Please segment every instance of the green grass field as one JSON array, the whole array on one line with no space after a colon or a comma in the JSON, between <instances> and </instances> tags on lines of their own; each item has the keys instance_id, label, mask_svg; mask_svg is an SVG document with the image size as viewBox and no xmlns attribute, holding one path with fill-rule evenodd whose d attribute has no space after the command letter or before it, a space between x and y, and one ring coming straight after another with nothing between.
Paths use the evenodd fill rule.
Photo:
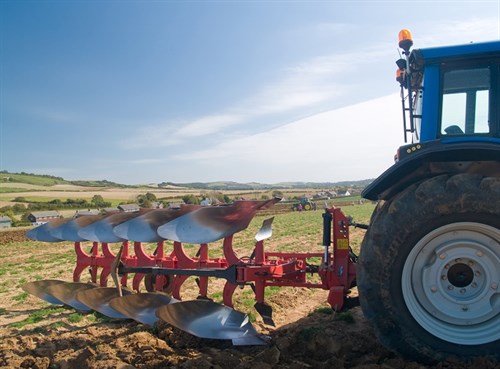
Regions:
<instances>
[{"instance_id":1,"label":"green grass field","mask_svg":"<svg viewBox=\"0 0 500 369\"><path fill-rule=\"evenodd\" d=\"M0 187L0 193L11 193L24 192L28 191L24 188L10 187ZM37 191L35 190L29 190L32 191Z\"/></svg>"},{"instance_id":2,"label":"green grass field","mask_svg":"<svg viewBox=\"0 0 500 369\"><path fill-rule=\"evenodd\" d=\"M0 173L0 181L4 183L25 183L35 185L46 186L50 186L58 184L68 184L69 182L55 177L49 176L43 176L27 174L9 173Z\"/></svg>"}]
</instances>

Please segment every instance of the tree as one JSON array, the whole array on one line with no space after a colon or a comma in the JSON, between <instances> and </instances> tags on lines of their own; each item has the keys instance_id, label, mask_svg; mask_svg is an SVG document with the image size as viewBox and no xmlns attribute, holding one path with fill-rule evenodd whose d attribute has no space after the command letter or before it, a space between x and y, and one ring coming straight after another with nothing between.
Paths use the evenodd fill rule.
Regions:
<instances>
[{"instance_id":1,"label":"tree","mask_svg":"<svg viewBox=\"0 0 500 369\"><path fill-rule=\"evenodd\" d=\"M150 208L151 207L153 202L157 201L157 200L156 196L152 193L150 192L145 193L147 194L143 194L137 195L136 200L140 207L146 208Z\"/></svg>"},{"instance_id":2,"label":"tree","mask_svg":"<svg viewBox=\"0 0 500 369\"><path fill-rule=\"evenodd\" d=\"M274 190L272 193L272 197L275 198L283 198L283 192L278 190Z\"/></svg>"},{"instance_id":3,"label":"tree","mask_svg":"<svg viewBox=\"0 0 500 369\"><path fill-rule=\"evenodd\" d=\"M97 194L92 197L91 202L95 207L100 207L104 200L102 196Z\"/></svg>"},{"instance_id":4,"label":"tree","mask_svg":"<svg viewBox=\"0 0 500 369\"><path fill-rule=\"evenodd\" d=\"M182 197L183 202L186 204L196 204L196 205L200 204L200 200L195 196L191 194L190 194Z\"/></svg>"},{"instance_id":5,"label":"tree","mask_svg":"<svg viewBox=\"0 0 500 369\"><path fill-rule=\"evenodd\" d=\"M14 204L12 207L13 212L18 214L26 211L26 206L23 204Z\"/></svg>"},{"instance_id":6,"label":"tree","mask_svg":"<svg viewBox=\"0 0 500 369\"><path fill-rule=\"evenodd\" d=\"M21 221L24 222L30 222L29 218L28 218L30 214L30 212L25 212L21 217Z\"/></svg>"},{"instance_id":7,"label":"tree","mask_svg":"<svg viewBox=\"0 0 500 369\"><path fill-rule=\"evenodd\" d=\"M13 213L12 209L9 209L9 210L1 212L0 211L0 215L6 216L10 218L13 223L15 220L14 211Z\"/></svg>"},{"instance_id":8,"label":"tree","mask_svg":"<svg viewBox=\"0 0 500 369\"><path fill-rule=\"evenodd\" d=\"M147 192L145 195L146 199L153 202L157 200L157 197L152 193L151 192Z\"/></svg>"}]
</instances>

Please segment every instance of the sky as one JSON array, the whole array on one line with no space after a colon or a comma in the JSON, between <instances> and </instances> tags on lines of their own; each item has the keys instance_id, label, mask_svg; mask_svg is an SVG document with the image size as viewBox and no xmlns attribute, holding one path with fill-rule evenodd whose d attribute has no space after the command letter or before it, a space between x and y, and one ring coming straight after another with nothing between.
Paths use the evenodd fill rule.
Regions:
<instances>
[{"instance_id":1,"label":"sky","mask_svg":"<svg viewBox=\"0 0 500 369\"><path fill-rule=\"evenodd\" d=\"M395 152L404 142L399 86L395 79L399 31L404 28L411 29L415 48L500 39L500 0L479 1L336 1L212 1L24 0L0 0L0 170L52 175L71 180L108 180L126 184L205 182L224 181L274 183L294 181L321 182L351 181L376 177L392 165Z\"/></svg>"}]
</instances>

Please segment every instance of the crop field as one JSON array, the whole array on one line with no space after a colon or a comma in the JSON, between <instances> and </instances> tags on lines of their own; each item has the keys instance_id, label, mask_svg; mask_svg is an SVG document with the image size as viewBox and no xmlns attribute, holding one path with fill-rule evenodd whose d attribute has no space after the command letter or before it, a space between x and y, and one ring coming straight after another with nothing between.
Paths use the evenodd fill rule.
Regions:
<instances>
[{"instance_id":1,"label":"crop field","mask_svg":"<svg viewBox=\"0 0 500 369\"><path fill-rule=\"evenodd\" d=\"M282 287L267 287L265 297L267 303L272 306L276 327L265 326L253 307L255 302L253 290L249 286L235 292L234 300L236 310L246 313L258 332L269 337L271 343L267 346L233 347L229 341L208 340L195 337L162 322L150 327L131 321L113 320L96 312L82 313L68 307L51 305L23 291L20 287L26 282L45 279L71 280L76 257L73 242L47 243L23 239L24 229L11 236L13 232L0 232L0 357L0 368L68 369L72 368L105 369L118 368L122 369L193 368L245 369L256 368L336 368L381 369L400 368L417 369L472 368L498 369L495 363L483 361L466 364L447 363L429 366L403 360L383 347L378 341L358 306L344 312L334 312L326 302L328 290ZM251 255L255 242L254 237L264 220L274 216L272 237L264 242L265 251L322 252L322 211L282 212L265 211L257 214L248 227L234 236L233 243L236 253L241 257ZM359 223L368 223L375 205L371 203L360 204L354 200L354 205L345 206L341 209ZM209 278L209 297L218 302L222 301L223 280ZM196 282L191 276L184 285L181 294L184 300L196 298ZM358 228L350 227L352 249L357 253L365 231ZM222 257L222 240L209 244L209 257ZM199 245L183 245L188 254L195 256ZM152 253L156 244L147 244L144 249ZM111 250L116 251L119 245L113 245ZM356 297L355 287L350 295ZM167 240L166 248L172 247ZM82 281L90 280L87 275Z\"/></svg>"}]
</instances>

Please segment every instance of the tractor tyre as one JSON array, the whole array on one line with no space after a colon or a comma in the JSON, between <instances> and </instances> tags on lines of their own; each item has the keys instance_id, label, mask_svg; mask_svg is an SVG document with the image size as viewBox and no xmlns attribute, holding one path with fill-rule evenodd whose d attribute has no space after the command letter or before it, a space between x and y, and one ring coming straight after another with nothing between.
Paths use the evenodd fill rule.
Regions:
<instances>
[{"instance_id":1,"label":"tractor tyre","mask_svg":"<svg viewBox=\"0 0 500 369\"><path fill-rule=\"evenodd\" d=\"M304 210L308 211L312 209L312 205L308 203L306 203L303 208Z\"/></svg>"},{"instance_id":2,"label":"tractor tyre","mask_svg":"<svg viewBox=\"0 0 500 369\"><path fill-rule=\"evenodd\" d=\"M385 346L410 359L431 363L445 359L453 358L464 361L479 356L500 360L500 178L468 174L442 175L414 184L387 201L380 201L372 216L371 223L363 241L359 258L357 280L361 305L366 318L371 322L378 337Z\"/></svg>"}]
</instances>

